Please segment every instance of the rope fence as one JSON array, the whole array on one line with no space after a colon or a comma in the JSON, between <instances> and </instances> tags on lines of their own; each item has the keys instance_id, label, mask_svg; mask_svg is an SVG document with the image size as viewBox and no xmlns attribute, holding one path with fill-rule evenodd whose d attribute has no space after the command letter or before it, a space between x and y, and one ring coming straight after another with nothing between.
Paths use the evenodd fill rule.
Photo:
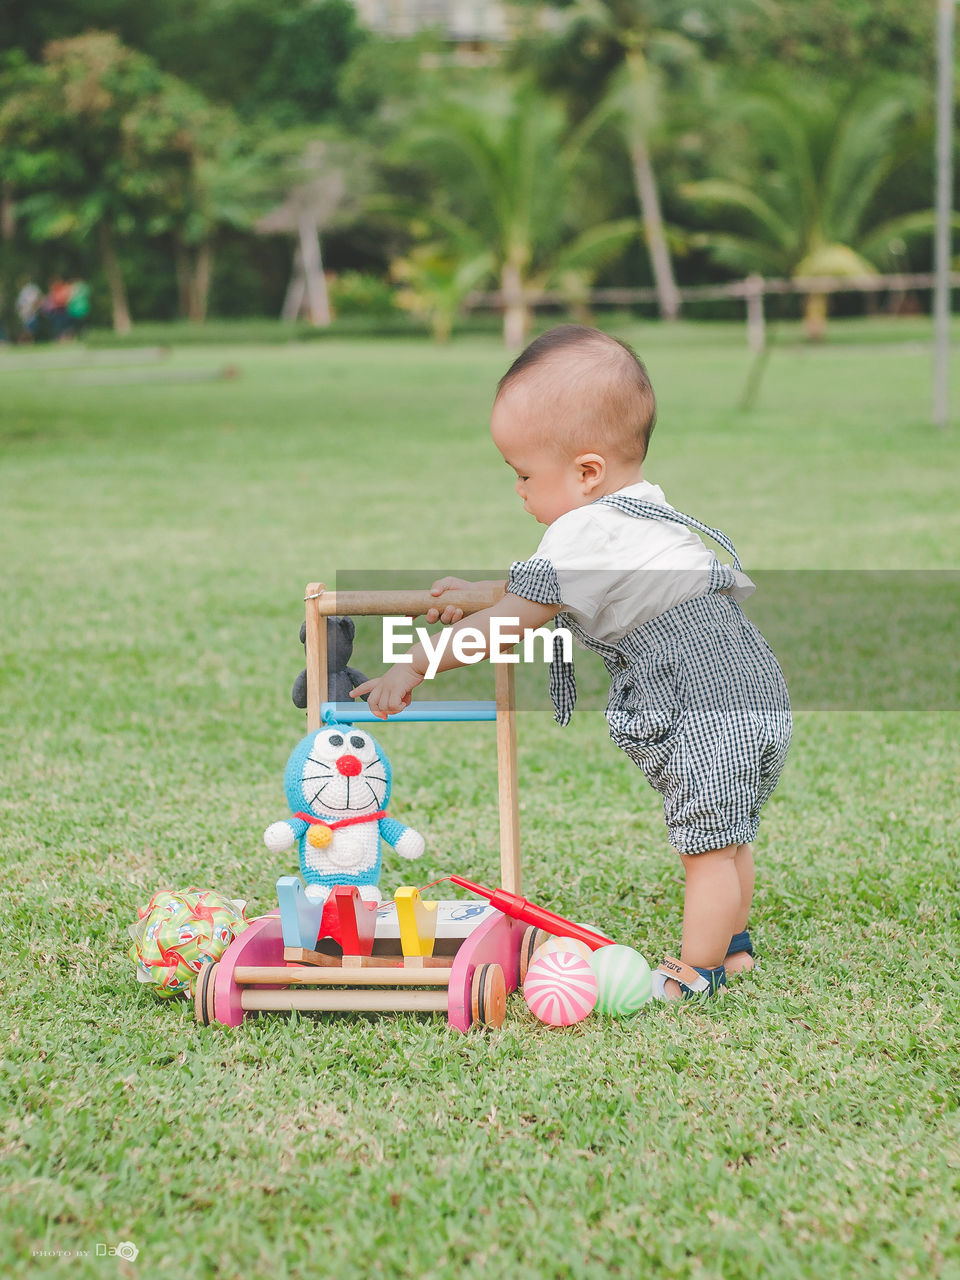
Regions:
<instances>
[{"instance_id":1,"label":"rope fence","mask_svg":"<svg viewBox=\"0 0 960 1280\"><path fill-rule=\"evenodd\" d=\"M725 283L679 287L678 293L682 302L729 300L743 300L745 304L748 344L753 351L762 351L766 344L766 328L764 302L766 296L850 293L905 293L911 290L934 290L936 276L932 273L902 273L859 276L821 276L784 279L752 275L742 280ZM589 305L628 306L658 302L658 291L652 286L601 288L586 291L579 300ZM569 305L572 297L559 291L537 291L523 294L525 306L532 308ZM502 309L508 301L501 291L474 291L465 300L466 309ZM960 273L950 273L949 287L960 287Z\"/></svg>"}]
</instances>

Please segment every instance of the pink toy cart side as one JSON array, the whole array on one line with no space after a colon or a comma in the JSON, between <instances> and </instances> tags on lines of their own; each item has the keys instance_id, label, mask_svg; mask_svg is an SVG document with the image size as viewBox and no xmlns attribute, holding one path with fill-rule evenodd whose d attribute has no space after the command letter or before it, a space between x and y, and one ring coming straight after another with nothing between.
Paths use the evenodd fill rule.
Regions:
<instances>
[{"instance_id":1,"label":"pink toy cart side","mask_svg":"<svg viewBox=\"0 0 960 1280\"><path fill-rule=\"evenodd\" d=\"M445 1011L450 1025L464 1032L473 1025L500 1026L504 1020L506 994L517 988L536 945L547 935L476 901L421 903L415 890L398 891L397 900L376 910L361 903L355 890L335 890L344 949L325 938L296 948L285 944L280 911L256 919L198 979L194 1006L200 1022L238 1025L247 1015L265 1010L344 1011ZM364 703L324 703L321 697L327 686L326 616L420 616L437 602L427 591L327 591L321 583L306 588L306 648L308 733L327 723L377 723ZM521 893L515 698L513 665L495 663L495 700L488 703L419 701L391 720L405 723L490 720L496 729L502 887L514 893ZM449 592L443 599L470 614L493 605L503 594L503 586L492 590ZM288 883L284 892L299 892L301 885Z\"/></svg>"}]
</instances>

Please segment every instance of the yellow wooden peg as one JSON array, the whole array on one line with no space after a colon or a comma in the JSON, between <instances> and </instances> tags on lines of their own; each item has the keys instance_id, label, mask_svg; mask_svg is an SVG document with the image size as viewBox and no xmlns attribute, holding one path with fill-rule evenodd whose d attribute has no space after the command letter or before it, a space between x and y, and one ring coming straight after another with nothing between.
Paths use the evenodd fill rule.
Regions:
<instances>
[{"instance_id":1,"label":"yellow wooden peg","mask_svg":"<svg viewBox=\"0 0 960 1280\"><path fill-rule=\"evenodd\" d=\"M431 956L434 948L438 901L422 901L418 888L402 887L397 889L395 896L401 941L402 952L405 957Z\"/></svg>"}]
</instances>

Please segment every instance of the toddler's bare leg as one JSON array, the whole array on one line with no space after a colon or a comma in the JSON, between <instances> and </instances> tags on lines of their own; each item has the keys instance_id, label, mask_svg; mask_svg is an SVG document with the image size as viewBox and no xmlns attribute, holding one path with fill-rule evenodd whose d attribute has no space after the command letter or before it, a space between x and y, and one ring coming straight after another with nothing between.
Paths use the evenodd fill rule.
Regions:
<instances>
[{"instance_id":1,"label":"toddler's bare leg","mask_svg":"<svg viewBox=\"0 0 960 1280\"><path fill-rule=\"evenodd\" d=\"M741 932L747 929L754 888L755 876L752 845L748 844L738 845L735 857L735 863L741 888L741 906L735 925L734 933Z\"/></svg>"},{"instance_id":2,"label":"toddler's bare leg","mask_svg":"<svg viewBox=\"0 0 960 1280\"><path fill-rule=\"evenodd\" d=\"M736 856L744 846L731 845L724 848L695 855L680 855L685 874L685 891L681 959L684 963L702 968L715 968L724 963L730 941L742 912L742 891ZM669 999L681 996L680 987L669 979L664 990Z\"/></svg>"},{"instance_id":3,"label":"toddler's bare leg","mask_svg":"<svg viewBox=\"0 0 960 1280\"><path fill-rule=\"evenodd\" d=\"M755 879L752 845L745 844L739 846L734 860L741 886L741 905L733 932L738 933L747 929ZM753 968L754 958L744 951L729 955L725 962L727 973L735 973L747 971Z\"/></svg>"}]
</instances>

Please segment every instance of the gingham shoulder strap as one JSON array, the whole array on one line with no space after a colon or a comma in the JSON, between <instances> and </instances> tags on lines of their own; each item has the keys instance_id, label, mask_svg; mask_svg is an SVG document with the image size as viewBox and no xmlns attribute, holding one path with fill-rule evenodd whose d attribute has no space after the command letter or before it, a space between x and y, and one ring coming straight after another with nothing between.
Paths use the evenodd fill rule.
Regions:
<instances>
[{"instance_id":1,"label":"gingham shoulder strap","mask_svg":"<svg viewBox=\"0 0 960 1280\"><path fill-rule=\"evenodd\" d=\"M621 494L611 494L597 500L596 505L607 505L633 516L664 521L671 521L697 530L707 535L732 556L734 569L742 572L742 566L732 541L722 532L703 523L695 518L669 507Z\"/></svg>"}]
</instances>

